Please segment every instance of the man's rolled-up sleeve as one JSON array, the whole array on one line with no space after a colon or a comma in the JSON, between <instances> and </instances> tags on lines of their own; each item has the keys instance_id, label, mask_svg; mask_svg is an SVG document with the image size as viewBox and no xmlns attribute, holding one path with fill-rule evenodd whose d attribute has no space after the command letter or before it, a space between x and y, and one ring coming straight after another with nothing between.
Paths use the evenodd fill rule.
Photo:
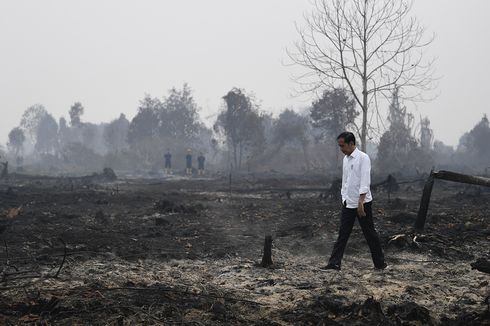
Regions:
<instances>
[{"instance_id":1,"label":"man's rolled-up sleeve","mask_svg":"<svg viewBox=\"0 0 490 326\"><path fill-rule=\"evenodd\" d=\"M364 194L368 193L370 189L371 177L371 162L369 156L365 155L362 159L360 166L361 172L361 176L359 194Z\"/></svg>"}]
</instances>

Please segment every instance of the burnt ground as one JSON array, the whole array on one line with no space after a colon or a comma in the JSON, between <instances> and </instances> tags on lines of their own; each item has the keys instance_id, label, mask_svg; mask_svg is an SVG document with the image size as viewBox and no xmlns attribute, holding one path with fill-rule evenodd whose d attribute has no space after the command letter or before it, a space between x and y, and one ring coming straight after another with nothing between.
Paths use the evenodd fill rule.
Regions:
<instances>
[{"instance_id":1,"label":"burnt ground","mask_svg":"<svg viewBox=\"0 0 490 326\"><path fill-rule=\"evenodd\" d=\"M318 188L329 186L328 180L300 178L242 178L230 187L227 179L124 179L108 182L94 179L80 180L61 178L15 176L0 186L0 324L81 325L412 325L490 325L489 299L490 291L490 275L470 266L476 259L490 259L490 190L436 181L426 231L420 235L412 231L423 185L419 182L404 184L390 199L381 188L374 190L376 222L390 268L381 272L373 269L368 247L356 222L340 272L318 270L326 262L337 233L339 217L339 200L322 194ZM267 234L273 235L273 267L260 268L264 239Z\"/></svg>"}]
</instances>

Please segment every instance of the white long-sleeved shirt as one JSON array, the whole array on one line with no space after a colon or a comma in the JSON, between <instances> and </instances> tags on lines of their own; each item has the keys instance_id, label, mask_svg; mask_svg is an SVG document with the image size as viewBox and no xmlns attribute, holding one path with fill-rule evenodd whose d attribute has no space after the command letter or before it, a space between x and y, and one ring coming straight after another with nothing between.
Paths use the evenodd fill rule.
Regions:
<instances>
[{"instance_id":1,"label":"white long-sleeved shirt","mask_svg":"<svg viewBox=\"0 0 490 326\"><path fill-rule=\"evenodd\" d=\"M342 198L342 202L346 202L347 208L357 208L360 195L365 193L366 195L364 203L372 202L372 197L370 189L371 178L370 174L371 170L371 164L369 156L356 148L350 155L346 155L343 160L343 164L342 187L341 192Z\"/></svg>"}]
</instances>

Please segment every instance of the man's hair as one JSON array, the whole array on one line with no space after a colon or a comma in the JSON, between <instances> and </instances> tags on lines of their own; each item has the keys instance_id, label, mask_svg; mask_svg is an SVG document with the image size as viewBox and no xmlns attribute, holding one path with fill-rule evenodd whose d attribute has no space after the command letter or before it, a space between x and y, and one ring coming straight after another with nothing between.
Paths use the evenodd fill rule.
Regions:
<instances>
[{"instance_id":1,"label":"man's hair","mask_svg":"<svg viewBox=\"0 0 490 326\"><path fill-rule=\"evenodd\" d=\"M348 143L352 143L351 142L355 145L356 144L356 140L354 134L351 132L342 132L337 138L337 140L342 139L340 138L344 139L344 142Z\"/></svg>"}]
</instances>

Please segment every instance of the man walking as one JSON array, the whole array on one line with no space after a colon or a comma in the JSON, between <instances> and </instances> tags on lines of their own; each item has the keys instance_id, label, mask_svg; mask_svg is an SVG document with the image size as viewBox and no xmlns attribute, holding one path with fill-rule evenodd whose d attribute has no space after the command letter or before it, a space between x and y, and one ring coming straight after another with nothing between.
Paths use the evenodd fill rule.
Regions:
<instances>
[{"instance_id":1,"label":"man walking","mask_svg":"<svg viewBox=\"0 0 490 326\"><path fill-rule=\"evenodd\" d=\"M343 160L342 186L341 190L342 202L341 224L337 239L327 266L321 269L334 270L340 270L342 257L356 218L357 217L363 233L368 243L371 253L374 265L376 269L385 269L387 265L385 261L379 238L373 222L372 209L372 197L370 189L370 180L371 164L369 156L365 153L356 148L356 140L354 134L350 132L344 132L337 137L338 144L342 153L346 155Z\"/></svg>"}]
</instances>

